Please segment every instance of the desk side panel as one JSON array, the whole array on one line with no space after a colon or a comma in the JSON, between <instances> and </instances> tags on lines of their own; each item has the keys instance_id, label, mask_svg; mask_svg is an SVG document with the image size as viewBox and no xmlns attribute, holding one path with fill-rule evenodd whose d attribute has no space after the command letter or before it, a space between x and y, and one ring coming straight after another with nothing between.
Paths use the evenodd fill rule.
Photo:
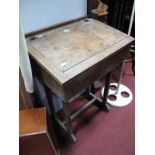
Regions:
<instances>
[{"instance_id":1,"label":"desk side panel","mask_svg":"<svg viewBox=\"0 0 155 155\"><path fill-rule=\"evenodd\" d=\"M35 76L37 76L46 86L47 87L54 93L63 99L64 97L64 95L63 86L58 82L48 73L47 72L47 71L42 68L32 57L30 57L31 59L30 58L32 66L33 74L35 74Z\"/></svg>"}]
</instances>

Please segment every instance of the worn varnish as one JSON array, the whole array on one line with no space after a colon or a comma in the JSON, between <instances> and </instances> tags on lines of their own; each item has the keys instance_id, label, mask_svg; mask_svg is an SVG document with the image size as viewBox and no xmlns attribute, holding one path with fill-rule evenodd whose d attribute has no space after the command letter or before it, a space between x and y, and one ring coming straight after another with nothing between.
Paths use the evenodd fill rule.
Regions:
<instances>
[{"instance_id":1,"label":"worn varnish","mask_svg":"<svg viewBox=\"0 0 155 155\"><path fill-rule=\"evenodd\" d=\"M27 38L27 43L30 55L36 63L40 68L40 74L45 84L55 93L59 96L65 101L69 99L74 95L84 89L97 80L116 67L120 64L122 60L126 58L129 51L130 45L133 39L125 34L105 24L100 22L93 19L85 18L87 19L80 20L53 30L35 35Z\"/></svg>"}]
</instances>

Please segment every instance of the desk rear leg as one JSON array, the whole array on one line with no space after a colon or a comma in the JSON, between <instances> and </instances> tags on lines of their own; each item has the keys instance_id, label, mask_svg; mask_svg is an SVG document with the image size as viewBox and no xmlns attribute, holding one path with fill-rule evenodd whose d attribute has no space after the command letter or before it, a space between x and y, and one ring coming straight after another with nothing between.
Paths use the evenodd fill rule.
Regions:
<instances>
[{"instance_id":1,"label":"desk rear leg","mask_svg":"<svg viewBox=\"0 0 155 155\"><path fill-rule=\"evenodd\" d=\"M104 94L102 100L102 102L97 101L95 104L95 105L101 109L106 112L109 112L109 108L107 102L108 95L109 91L110 82L111 80L112 72L110 72L106 75L105 82L105 87Z\"/></svg>"},{"instance_id":2,"label":"desk rear leg","mask_svg":"<svg viewBox=\"0 0 155 155\"><path fill-rule=\"evenodd\" d=\"M107 99L109 91L110 82L111 80L112 72L109 72L106 76L105 83L105 87L104 94L102 99L100 99L94 95L93 94L95 93L91 90L94 90L94 85L91 85L91 87L86 89L84 93L83 92L83 96L89 100L89 101L93 99L94 98L96 98L96 100L94 104L96 106L100 109L106 112L109 112L109 108L107 104Z\"/></svg>"}]
</instances>

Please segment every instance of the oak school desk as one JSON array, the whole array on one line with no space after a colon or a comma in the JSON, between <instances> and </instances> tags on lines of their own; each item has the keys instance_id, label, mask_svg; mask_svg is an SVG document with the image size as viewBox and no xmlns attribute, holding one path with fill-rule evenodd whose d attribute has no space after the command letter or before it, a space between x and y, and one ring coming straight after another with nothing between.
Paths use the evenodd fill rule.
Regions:
<instances>
[{"instance_id":1,"label":"oak school desk","mask_svg":"<svg viewBox=\"0 0 155 155\"><path fill-rule=\"evenodd\" d=\"M71 124L74 120L89 108L93 105L97 106L104 111L108 111L107 104L107 98L111 75L112 70L119 66L124 59L126 59L129 53L130 47L134 39L123 33L99 21L90 18L86 18L43 32L30 36L26 39L29 52L30 56L34 62L37 67L37 73L47 88L56 95L62 99L63 103L63 110L65 114L65 121L61 122L56 113L54 111L54 116L59 124L67 134L71 141L76 142L76 137L73 132ZM77 94L84 90L86 90L84 93L89 100L89 102L76 112L72 114L70 112L68 106L69 101ZM101 99L95 96L89 88L95 81L100 79L106 75L105 85L105 89L103 98Z\"/></svg>"}]
</instances>

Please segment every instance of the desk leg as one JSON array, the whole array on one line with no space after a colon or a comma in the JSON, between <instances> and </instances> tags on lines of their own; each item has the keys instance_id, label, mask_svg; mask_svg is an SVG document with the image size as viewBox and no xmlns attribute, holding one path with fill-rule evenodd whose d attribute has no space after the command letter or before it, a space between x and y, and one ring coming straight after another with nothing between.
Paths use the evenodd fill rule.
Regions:
<instances>
[{"instance_id":1,"label":"desk leg","mask_svg":"<svg viewBox=\"0 0 155 155\"><path fill-rule=\"evenodd\" d=\"M64 122L60 120L55 108L54 104L54 100L52 98L52 93L46 86L45 89L46 87L46 92L48 99L48 100L50 103L50 107L52 114L54 117L54 118L61 128L66 134L69 140L73 143L77 142L76 141L76 138L74 134L73 133L71 126L70 112L68 108L68 104L67 106L68 103L63 102L63 106L64 118L65 116L64 120L65 120Z\"/></svg>"},{"instance_id":2,"label":"desk leg","mask_svg":"<svg viewBox=\"0 0 155 155\"><path fill-rule=\"evenodd\" d=\"M90 92L94 94L95 93L95 89L94 82L90 87L86 88L82 95L89 100L89 101L93 99L93 98L90 94Z\"/></svg>"},{"instance_id":3,"label":"desk leg","mask_svg":"<svg viewBox=\"0 0 155 155\"><path fill-rule=\"evenodd\" d=\"M75 143L77 140L72 130L71 123L72 123L71 120L70 116L70 112L68 108L68 105L66 104L69 104L64 102L63 106L63 110L65 115L65 125L67 129L68 134L68 138L71 142Z\"/></svg>"},{"instance_id":4,"label":"desk leg","mask_svg":"<svg viewBox=\"0 0 155 155\"><path fill-rule=\"evenodd\" d=\"M102 99L103 100L99 100L99 99L95 102L95 106L96 106L100 109L106 112L109 112L109 109L107 103L107 98L108 96L110 83L112 72L109 72L106 76L105 82L105 86L104 95Z\"/></svg>"},{"instance_id":5,"label":"desk leg","mask_svg":"<svg viewBox=\"0 0 155 155\"><path fill-rule=\"evenodd\" d=\"M112 72L109 72L106 76L105 82L105 86L104 95L102 99L99 98L95 96L92 92L92 87L94 87L93 85L89 88L87 88L85 92L84 91L83 96L87 98L89 101L93 99L94 98L96 99L94 103L94 105L98 107L100 109L106 112L110 111L109 110L107 103L107 99L109 91L109 89L111 78Z\"/></svg>"},{"instance_id":6,"label":"desk leg","mask_svg":"<svg viewBox=\"0 0 155 155\"><path fill-rule=\"evenodd\" d=\"M105 111L107 111L108 113L109 109L107 105L107 99L109 91L110 82L111 80L112 72L109 72L106 77L105 84L105 88L103 97L102 102L104 105Z\"/></svg>"},{"instance_id":7,"label":"desk leg","mask_svg":"<svg viewBox=\"0 0 155 155\"><path fill-rule=\"evenodd\" d=\"M90 88L92 93L94 94L95 93L95 89L94 82L91 86L91 88Z\"/></svg>"}]
</instances>

